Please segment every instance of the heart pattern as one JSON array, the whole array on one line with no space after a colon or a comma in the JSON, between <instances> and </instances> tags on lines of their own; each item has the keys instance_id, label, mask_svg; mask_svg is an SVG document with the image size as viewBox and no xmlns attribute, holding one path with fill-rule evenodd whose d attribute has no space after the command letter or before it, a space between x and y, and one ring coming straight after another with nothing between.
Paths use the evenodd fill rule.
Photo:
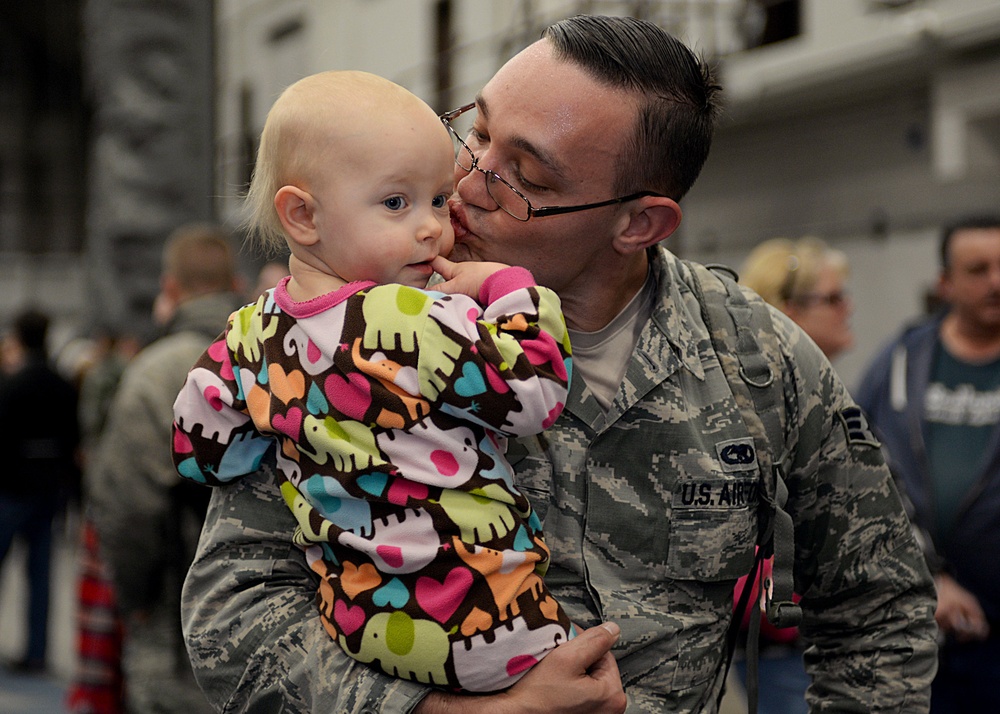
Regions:
<instances>
[{"instance_id":1,"label":"heart pattern","mask_svg":"<svg viewBox=\"0 0 1000 714\"><path fill-rule=\"evenodd\" d=\"M377 606L383 608L387 606L391 606L396 609L401 609L406 605L410 598L409 592L405 585L397 578L394 577L387 583L374 592L372 597L373 603Z\"/></svg>"},{"instance_id":2,"label":"heart pattern","mask_svg":"<svg viewBox=\"0 0 1000 714\"><path fill-rule=\"evenodd\" d=\"M303 418L302 410L297 407L291 407L285 415L275 414L272 420L274 428L284 434L294 439L298 439L300 435Z\"/></svg>"},{"instance_id":3,"label":"heart pattern","mask_svg":"<svg viewBox=\"0 0 1000 714\"><path fill-rule=\"evenodd\" d=\"M311 384L306 405L310 414L317 416L327 413L330 409L330 405L319 386L315 382Z\"/></svg>"},{"instance_id":4,"label":"heart pattern","mask_svg":"<svg viewBox=\"0 0 1000 714\"><path fill-rule=\"evenodd\" d=\"M350 636L360 628L364 623L366 618L362 606L349 606L342 600L337 600L334 606L334 619L341 630L345 635Z\"/></svg>"},{"instance_id":5,"label":"heart pattern","mask_svg":"<svg viewBox=\"0 0 1000 714\"><path fill-rule=\"evenodd\" d=\"M194 451L189 436L178 429L173 430L173 449L175 453L182 454L188 454Z\"/></svg>"},{"instance_id":6,"label":"heart pattern","mask_svg":"<svg viewBox=\"0 0 1000 714\"><path fill-rule=\"evenodd\" d=\"M385 489L388 479L388 475L382 472L372 472L359 477L355 483L367 493L376 497L381 497Z\"/></svg>"},{"instance_id":7,"label":"heart pattern","mask_svg":"<svg viewBox=\"0 0 1000 714\"><path fill-rule=\"evenodd\" d=\"M346 594L353 600L360 593L378 587L382 582L382 578L372 563L363 563L360 567L351 562L344 561L343 568L340 580L341 586Z\"/></svg>"},{"instance_id":8,"label":"heart pattern","mask_svg":"<svg viewBox=\"0 0 1000 714\"><path fill-rule=\"evenodd\" d=\"M443 624L451 617L468 593L473 581L472 575L466 568L456 567L448 573L443 582L439 582L432 577L424 576L418 578L415 588L415 595L419 606L429 615L438 622Z\"/></svg>"},{"instance_id":9,"label":"heart pattern","mask_svg":"<svg viewBox=\"0 0 1000 714\"><path fill-rule=\"evenodd\" d=\"M362 421L372 401L370 384L362 373L351 373L345 378L339 374L331 374L325 379L324 390L327 397L331 403L336 405L338 410L346 416L356 421Z\"/></svg>"},{"instance_id":10,"label":"heart pattern","mask_svg":"<svg viewBox=\"0 0 1000 714\"><path fill-rule=\"evenodd\" d=\"M463 397L471 397L486 393L486 383L483 375L478 366L471 362L464 362L462 368L462 376L455 381L455 390L457 394Z\"/></svg>"},{"instance_id":11,"label":"heart pattern","mask_svg":"<svg viewBox=\"0 0 1000 714\"><path fill-rule=\"evenodd\" d=\"M192 381L188 402L197 400L199 421L181 412L172 444L179 471L190 480L214 483L257 466L263 441L254 426L278 442L277 461L288 479L281 491L302 525L311 559L329 569L318 596L325 626L333 636L362 637L372 615L391 611L439 625L449 639L447 657L460 638L482 634L492 643L509 617L524 617L532 629L540 621L564 624L567 618L531 570L532 562L547 555L536 515L504 512L515 496L512 475L497 428L538 429L543 418L553 421L563 406L566 385L558 373L567 367L565 330L551 336L544 328L559 306L541 290L513 290L504 296L502 326L464 297L373 284L338 292L297 312L288 309L280 291L264 311L245 309L234 314L227 337L210 345L198 366L208 377ZM531 646L511 648L490 658L496 677L517 676L541 655ZM468 514L450 489L477 502L495 501L497 516ZM468 598L481 584L486 598L530 592L531 598L474 604ZM476 523L467 543L452 538L449 527L461 527L465 518ZM233 426L233 409L250 417ZM449 667L447 685L462 686ZM468 421L457 427L440 415ZM494 546L488 558L476 556Z\"/></svg>"},{"instance_id":12,"label":"heart pattern","mask_svg":"<svg viewBox=\"0 0 1000 714\"><path fill-rule=\"evenodd\" d=\"M280 364L271 364L268 368L268 375L272 394L283 403L287 404L295 400L301 400L305 394L305 378L303 372L297 370L287 373Z\"/></svg>"}]
</instances>

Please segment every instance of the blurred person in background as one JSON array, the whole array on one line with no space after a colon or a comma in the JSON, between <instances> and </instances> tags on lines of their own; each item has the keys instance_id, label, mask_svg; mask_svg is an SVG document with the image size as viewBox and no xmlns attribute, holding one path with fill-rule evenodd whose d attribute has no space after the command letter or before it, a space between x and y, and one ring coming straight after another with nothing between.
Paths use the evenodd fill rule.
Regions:
<instances>
[{"instance_id":1,"label":"blurred person in background","mask_svg":"<svg viewBox=\"0 0 1000 714\"><path fill-rule=\"evenodd\" d=\"M22 672L43 672L46 668L46 658L54 520L64 507L69 492L79 480L78 451L80 435L77 414L78 395L75 387L57 373L49 362L46 344L50 318L39 310L29 309L19 315L4 342L4 364L9 373L0 385L0 454L5 455L0 477L0 565L4 561L15 536L23 538L27 546L27 568L29 588L28 619L28 641L24 656L10 665L12 670Z\"/></svg>"},{"instance_id":2,"label":"blurred person in background","mask_svg":"<svg viewBox=\"0 0 1000 714\"><path fill-rule=\"evenodd\" d=\"M125 368L141 347L141 339L136 335L103 324L95 330L91 363L81 378L79 411L82 436L84 477L77 582L77 606L76 665L67 694L67 708L73 714L119 714L124 711L124 680L121 668L122 626L111 576L100 552L97 531L94 526L88 503L93 459L105 427L112 402Z\"/></svg>"},{"instance_id":3,"label":"blurred person in background","mask_svg":"<svg viewBox=\"0 0 1000 714\"><path fill-rule=\"evenodd\" d=\"M280 280L290 274L288 258L280 258L270 259L261 266L257 274L256 281L247 296L249 302L255 302L263 293L277 285Z\"/></svg>"},{"instance_id":4,"label":"blurred person in background","mask_svg":"<svg viewBox=\"0 0 1000 714\"><path fill-rule=\"evenodd\" d=\"M932 713L1000 711L1000 453L1000 216L966 218L942 230L938 292L945 309L901 331L874 359L863 378L856 398L883 444L891 470L906 486L915 510L914 518L934 542L927 562L935 576L938 595L936 618L943 637L938 674L932 685Z\"/></svg>"},{"instance_id":5,"label":"blurred person in background","mask_svg":"<svg viewBox=\"0 0 1000 714\"><path fill-rule=\"evenodd\" d=\"M806 237L795 241L779 238L764 241L753 249L739 271L740 281L787 315L807 333L831 362L854 345L854 336L849 323L853 308L846 286L849 270L847 258L841 251L832 249L819 238Z\"/></svg>"},{"instance_id":6,"label":"blurred person in background","mask_svg":"<svg viewBox=\"0 0 1000 714\"><path fill-rule=\"evenodd\" d=\"M211 711L194 680L180 633L179 599L182 579L192 559L207 502L206 490L181 481L173 468L170 447L173 402L192 364L221 331L229 314L243 302L229 233L212 224L193 224L180 227L169 238L163 253L160 292L155 302L156 319L163 323L163 334L134 357L125 369L111 405L105 429L92 465L89 494L102 555L109 567L124 625L122 660L127 708L134 714L169 712L192 714Z\"/></svg>"},{"instance_id":7,"label":"blurred person in background","mask_svg":"<svg viewBox=\"0 0 1000 714\"><path fill-rule=\"evenodd\" d=\"M798 324L830 360L853 346L854 338L849 323L852 306L846 291L848 264L844 253L830 248L819 238L806 237L795 241L777 238L762 242L751 251L739 272L741 283L752 289ZM760 670L759 711L763 714L805 714L808 710L804 693L810 681L803 664L804 644L797 628L776 628L762 616L759 638ZM734 660L734 667L741 680L746 680L747 663L744 657ZM741 633L741 654L745 653L742 643L749 625L749 615L745 613ZM741 578L735 592L737 600L745 585L745 578ZM755 582L749 602L757 602L757 588ZM767 562L764 575L769 576Z\"/></svg>"}]
</instances>

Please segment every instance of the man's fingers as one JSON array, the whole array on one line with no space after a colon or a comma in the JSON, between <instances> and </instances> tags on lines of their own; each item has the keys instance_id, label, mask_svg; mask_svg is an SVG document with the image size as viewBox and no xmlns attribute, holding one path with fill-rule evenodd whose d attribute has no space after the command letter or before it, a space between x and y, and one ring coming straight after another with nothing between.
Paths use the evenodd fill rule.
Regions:
<instances>
[{"instance_id":1,"label":"man's fingers","mask_svg":"<svg viewBox=\"0 0 1000 714\"><path fill-rule=\"evenodd\" d=\"M557 651L563 650L566 655L571 653L583 671L589 669L608 653L620 637L620 627L611 621L588 629L572 640L558 648Z\"/></svg>"}]
</instances>

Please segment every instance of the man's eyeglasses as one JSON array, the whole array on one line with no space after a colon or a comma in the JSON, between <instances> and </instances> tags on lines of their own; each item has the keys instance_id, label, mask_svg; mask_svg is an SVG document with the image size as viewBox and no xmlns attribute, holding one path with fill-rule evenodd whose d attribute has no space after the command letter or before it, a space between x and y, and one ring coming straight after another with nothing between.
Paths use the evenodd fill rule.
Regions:
<instances>
[{"instance_id":1,"label":"man's eyeglasses","mask_svg":"<svg viewBox=\"0 0 1000 714\"><path fill-rule=\"evenodd\" d=\"M652 191L643 191L604 201L573 206L556 206L534 207L526 196L502 177L492 170L485 170L478 166L478 159L458 131L453 127L452 122L467 111L475 108L475 103L471 103L440 115L440 119L450 134L455 151L455 160L459 167L468 172L475 170L484 175L488 193L501 209L519 221L527 221L533 217L537 218L570 213L618 204L648 196L665 196Z\"/></svg>"}]
</instances>

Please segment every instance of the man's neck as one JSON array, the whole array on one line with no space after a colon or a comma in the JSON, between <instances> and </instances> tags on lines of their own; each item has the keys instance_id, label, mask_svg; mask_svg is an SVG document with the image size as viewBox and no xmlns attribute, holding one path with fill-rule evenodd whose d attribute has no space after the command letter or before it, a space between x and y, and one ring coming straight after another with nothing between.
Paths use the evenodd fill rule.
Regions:
<instances>
[{"instance_id":1,"label":"man's neck","mask_svg":"<svg viewBox=\"0 0 1000 714\"><path fill-rule=\"evenodd\" d=\"M1000 356L1000 330L988 329L963 319L953 311L947 315L942 322L940 336L945 348L956 358L960 360L975 363L987 362Z\"/></svg>"},{"instance_id":2,"label":"man's neck","mask_svg":"<svg viewBox=\"0 0 1000 714\"><path fill-rule=\"evenodd\" d=\"M594 332L606 326L619 314L642 287L646 279L649 261L644 252L627 261L618 261L606 271L590 271L585 281L579 281L568 288L558 291L568 328L582 332Z\"/></svg>"}]
</instances>

